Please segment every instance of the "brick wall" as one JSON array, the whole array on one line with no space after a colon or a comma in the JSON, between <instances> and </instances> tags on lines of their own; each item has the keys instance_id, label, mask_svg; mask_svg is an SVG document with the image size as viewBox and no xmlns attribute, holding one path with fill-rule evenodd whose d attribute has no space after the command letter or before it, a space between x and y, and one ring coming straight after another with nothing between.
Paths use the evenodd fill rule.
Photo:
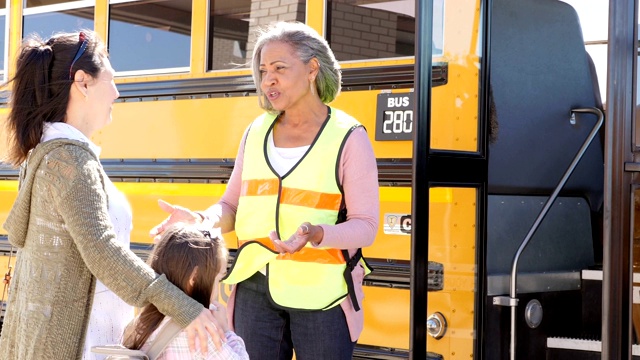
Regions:
<instances>
[{"instance_id":1,"label":"brick wall","mask_svg":"<svg viewBox=\"0 0 640 360\"><path fill-rule=\"evenodd\" d=\"M255 34L256 29L276 21L296 21L305 22L306 0L253 0L251 6L251 10L249 32L249 36L247 46L247 60L250 61L253 53L253 49L256 41Z\"/></svg>"},{"instance_id":2,"label":"brick wall","mask_svg":"<svg viewBox=\"0 0 640 360\"><path fill-rule=\"evenodd\" d=\"M396 56L396 42L397 14L392 12L356 6L336 1L331 1L331 12L332 18L330 39L332 49L338 61L393 57Z\"/></svg>"}]
</instances>

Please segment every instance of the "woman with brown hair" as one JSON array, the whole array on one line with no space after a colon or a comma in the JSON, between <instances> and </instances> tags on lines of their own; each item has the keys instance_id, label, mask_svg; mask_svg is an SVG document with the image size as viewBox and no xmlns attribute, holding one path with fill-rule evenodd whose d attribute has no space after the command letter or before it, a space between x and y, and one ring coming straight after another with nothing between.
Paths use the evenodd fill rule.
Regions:
<instances>
[{"instance_id":1,"label":"woman with brown hair","mask_svg":"<svg viewBox=\"0 0 640 360\"><path fill-rule=\"evenodd\" d=\"M189 332L189 347L195 351L195 338L199 337L202 348L206 351L207 332L219 343L222 334L210 312L149 267L128 248L128 239L131 226L131 210L126 199L109 180L99 161L100 149L90 139L95 132L110 123L113 103L119 95L114 82L114 75L105 46L95 34L89 30L73 33L59 33L45 41L36 36L27 38L19 51L16 72L13 83L8 121L9 148L8 161L15 166L21 166L19 194L4 225L9 235L9 242L18 249L14 276L11 283L6 314L0 338L0 359L56 359L65 360L89 358L89 350L84 345L88 329L93 334L110 331L110 335L96 337L99 343L116 343L123 326L122 319L111 325L103 320L118 317L118 310L128 317L131 313L123 304L103 296L103 292L111 291L127 303L139 307L152 303L163 313L169 315ZM93 306L94 299L104 300L105 308ZM118 332L107 328L114 325Z\"/></svg>"}]
</instances>

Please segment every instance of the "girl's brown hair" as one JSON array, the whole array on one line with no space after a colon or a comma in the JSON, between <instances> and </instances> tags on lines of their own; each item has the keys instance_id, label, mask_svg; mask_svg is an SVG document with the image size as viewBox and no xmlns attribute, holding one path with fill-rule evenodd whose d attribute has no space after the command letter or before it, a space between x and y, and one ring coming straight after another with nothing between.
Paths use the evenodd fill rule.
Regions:
<instances>
[{"instance_id":1,"label":"girl's brown hair","mask_svg":"<svg viewBox=\"0 0 640 360\"><path fill-rule=\"evenodd\" d=\"M213 290L214 279L226 264L227 252L224 242L218 237L212 236L209 231L199 230L196 226L180 224L168 229L164 232L159 242L155 246L147 262L156 273L165 275L167 279L205 307L208 308ZM140 349L165 317L152 303L143 307L138 317L125 330L123 345L130 349ZM191 274L197 268L193 286L189 285Z\"/></svg>"},{"instance_id":2,"label":"girl's brown hair","mask_svg":"<svg viewBox=\"0 0 640 360\"><path fill-rule=\"evenodd\" d=\"M75 33L58 33L45 41L37 34L32 34L26 37L21 46L16 63L16 74L6 85L13 83L12 92L10 96L10 111L7 122L9 147L7 161L17 167L26 159L29 152L40 142L45 122L64 122L71 87L76 71L81 69L95 79L104 68L104 60L107 56L106 48L96 33L90 30L83 30ZM85 41L86 47L72 67L72 61Z\"/></svg>"}]
</instances>

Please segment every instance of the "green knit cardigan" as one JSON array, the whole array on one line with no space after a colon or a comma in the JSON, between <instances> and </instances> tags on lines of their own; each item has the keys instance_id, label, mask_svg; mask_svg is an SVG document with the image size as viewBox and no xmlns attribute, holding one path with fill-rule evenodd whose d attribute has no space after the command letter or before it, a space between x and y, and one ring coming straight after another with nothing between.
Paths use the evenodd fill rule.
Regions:
<instances>
[{"instance_id":1,"label":"green knit cardigan","mask_svg":"<svg viewBox=\"0 0 640 360\"><path fill-rule=\"evenodd\" d=\"M19 194L3 227L8 231L10 244L18 248L14 275L9 292L7 310L0 338L0 359L23 360L46 359L72 360L81 358L97 278L129 304L139 307L152 303L163 313L185 327L201 313L203 306L188 296L168 281L164 275L158 275L130 250L118 243L110 220L104 183L106 176L98 159L85 143L73 140L57 139L39 144L29 156L26 167L22 169Z\"/></svg>"}]
</instances>

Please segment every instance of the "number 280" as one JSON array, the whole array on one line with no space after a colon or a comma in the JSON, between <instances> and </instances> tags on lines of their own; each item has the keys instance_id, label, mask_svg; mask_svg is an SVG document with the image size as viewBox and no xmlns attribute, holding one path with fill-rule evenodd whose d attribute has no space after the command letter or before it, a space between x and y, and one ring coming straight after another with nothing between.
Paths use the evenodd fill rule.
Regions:
<instances>
[{"instance_id":1,"label":"number 280","mask_svg":"<svg viewBox=\"0 0 640 360\"><path fill-rule=\"evenodd\" d=\"M413 117L413 110L397 110L395 111L384 111L383 128L383 133L391 134L392 133L412 133Z\"/></svg>"}]
</instances>

